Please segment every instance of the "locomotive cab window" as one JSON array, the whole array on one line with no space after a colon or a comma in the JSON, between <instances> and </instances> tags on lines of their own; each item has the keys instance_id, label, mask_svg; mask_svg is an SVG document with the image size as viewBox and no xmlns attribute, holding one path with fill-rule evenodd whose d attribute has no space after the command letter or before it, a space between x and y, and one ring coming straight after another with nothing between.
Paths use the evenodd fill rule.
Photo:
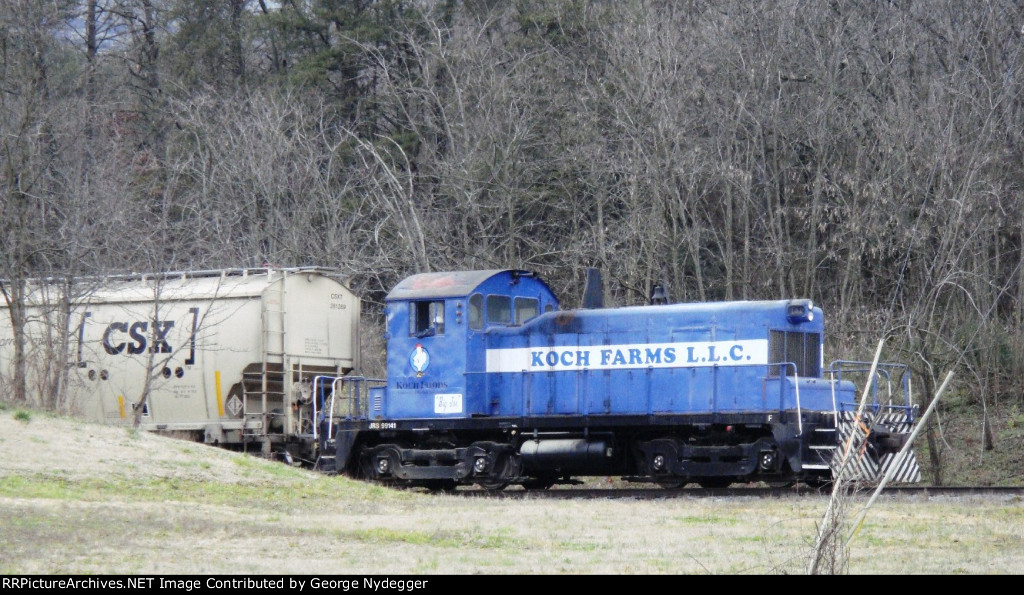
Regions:
<instances>
[{"instance_id":1,"label":"locomotive cab window","mask_svg":"<svg viewBox=\"0 0 1024 595\"><path fill-rule=\"evenodd\" d=\"M473 294L469 300L469 313L468 315L469 325L472 330L479 330L483 328L483 296L480 294Z\"/></svg>"},{"instance_id":2,"label":"locomotive cab window","mask_svg":"<svg viewBox=\"0 0 1024 595\"><path fill-rule=\"evenodd\" d=\"M493 324L510 325L512 322L511 297L503 295L488 295L486 303L486 319L489 324Z\"/></svg>"},{"instance_id":3,"label":"locomotive cab window","mask_svg":"<svg viewBox=\"0 0 1024 595\"><path fill-rule=\"evenodd\" d=\"M769 373L771 377L790 376L794 374L794 367L788 363L795 364L795 373L800 376L807 377L819 377L821 373L820 367L821 355L820 349L821 337L820 333L807 333L771 330L769 334L769 359L772 364Z\"/></svg>"},{"instance_id":4,"label":"locomotive cab window","mask_svg":"<svg viewBox=\"0 0 1024 595\"><path fill-rule=\"evenodd\" d=\"M514 303L514 324L518 326L535 317L539 314L539 300L535 298L516 297Z\"/></svg>"},{"instance_id":5,"label":"locomotive cab window","mask_svg":"<svg viewBox=\"0 0 1024 595\"><path fill-rule=\"evenodd\" d=\"M410 303L409 317L410 329L410 335L418 338L444 334L444 301L415 301Z\"/></svg>"}]
</instances>

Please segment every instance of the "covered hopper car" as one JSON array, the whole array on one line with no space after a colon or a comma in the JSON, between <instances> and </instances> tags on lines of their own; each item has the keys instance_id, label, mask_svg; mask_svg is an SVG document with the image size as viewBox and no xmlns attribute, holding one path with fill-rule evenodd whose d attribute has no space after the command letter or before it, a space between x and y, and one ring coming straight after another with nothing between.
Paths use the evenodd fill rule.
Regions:
<instances>
[{"instance_id":1,"label":"covered hopper car","mask_svg":"<svg viewBox=\"0 0 1024 595\"><path fill-rule=\"evenodd\" d=\"M36 279L26 286L24 374L29 392L51 391L55 376L52 361L65 362L67 400L72 408L91 420L183 435L203 442L313 463L318 454L317 413L311 390L316 376L342 376L358 368L360 303L337 270L312 267L277 269L238 269L80 279L71 284ZM0 380L11 381L14 367L13 330L7 304L0 310Z\"/></svg>"},{"instance_id":2,"label":"covered hopper car","mask_svg":"<svg viewBox=\"0 0 1024 595\"><path fill-rule=\"evenodd\" d=\"M533 273L515 269L416 274L399 283L386 298L387 378L375 381L354 376L320 380L313 393L322 414L321 451L337 471L370 481L438 489L474 484L494 490L513 484L542 489L588 476L615 476L672 487L695 483L708 488L755 481L820 483L830 481L861 400L860 387L867 383L867 401L855 423L871 430L856 460L863 479L879 479L881 471L898 465L894 481L917 481L921 477L914 456L895 458L910 431L915 416L906 368L885 363L873 368L865 363L835 362L826 367L823 352L825 326L822 310L806 299L669 304L664 300L642 306L603 308L597 299L588 308L564 309L546 283Z\"/></svg>"}]
</instances>

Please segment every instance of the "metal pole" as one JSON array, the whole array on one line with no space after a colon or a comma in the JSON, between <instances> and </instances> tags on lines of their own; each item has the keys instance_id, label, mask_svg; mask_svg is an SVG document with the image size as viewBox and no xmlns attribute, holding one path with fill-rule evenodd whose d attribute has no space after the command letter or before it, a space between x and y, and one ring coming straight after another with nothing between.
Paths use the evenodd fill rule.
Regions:
<instances>
[{"instance_id":1,"label":"metal pole","mask_svg":"<svg viewBox=\"0 0 1024 595\"><path fill-rule=\"evenodd\" d=\"M884 338L879 341L865 385L860 404L856 413L849 438L845 444L837 471L833 478L833 488L819 530L815 543L814 552L808 570L809 574L816 574L831 527L835 526L835 522L833 510L837 507L836 503L839 498L844 496L846 468L850 457L850 452L856 437L857 429L860 425L860 421L884 344Z\"/></svg>"},{"instance_id":2,"label":"metal pole","mask_svg":"<svg viewBox=\"0 0 1024 595\"><path fill-rule=\"evenodd\" d=\"M868 511L879 494L891 478L897 466L895 462L902 459L913 444L913 442L935 407L940 398L954 374L950 370L926 411L921 418L905 444L899 453L893 459L885 475L870 498L850 534L847 540L847 546L859 531Z\"/></svg>"},{"instance_id":3,"label":"metal pole","mask_svg":"<svg viewBox=\"0 0 1024 595\"><path fill-rule=\"evenodd\" d=\"M847 467L849 463L850 453L857 435L857 429L861 424L861 420L868 396L871 390L884 343L884 339L879 341L864 387L861 399L854 417L850 435L844 447L838 471L834 480L834 484L833 496L840 490L845 489L840 484Z\"/></svg>"}]
</instances>

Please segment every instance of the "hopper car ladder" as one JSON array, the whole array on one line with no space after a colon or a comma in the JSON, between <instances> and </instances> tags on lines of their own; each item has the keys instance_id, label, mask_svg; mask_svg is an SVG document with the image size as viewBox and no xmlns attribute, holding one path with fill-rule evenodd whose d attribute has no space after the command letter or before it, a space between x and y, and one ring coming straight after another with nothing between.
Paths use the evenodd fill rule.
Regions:
<instances>
[{"instance_id":1,"label":"hopper car ladder","mask_svg":"<svg viewBox=\"0 0 1024 595\"><path fill-rule=\"evenodd\" d=\"M285 308L287 272L281 271L278 283L270 282L260 303L262 351L262 356L257 370L243 372L243 389L245 408L243 415L249 429L245 434L245 441L259 442L263 456L270 456L274 438L283 439L286 429L291 426L291 410L285 405L289 384L287 357L285 351ZM273 411L275 405L280 405L280 411ZM258 422L249 426L249 421Z\"/></svg>"}]
</instances>

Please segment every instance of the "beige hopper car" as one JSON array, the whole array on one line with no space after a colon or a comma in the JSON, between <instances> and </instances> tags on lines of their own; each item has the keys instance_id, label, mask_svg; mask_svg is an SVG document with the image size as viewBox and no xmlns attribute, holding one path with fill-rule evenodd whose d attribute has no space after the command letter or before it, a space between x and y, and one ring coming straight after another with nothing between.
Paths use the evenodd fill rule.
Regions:
<instances>
[{"instance_id":1,"label":"beige hopper car","mask_svg":"<svg viewBox=\"0 0 1024 595\"><path fill-rule=\"evenodd\" d=\"M280 269L239 269L82 279L71 292L71 307L61 307L59 284L35 280L28 285L26 376L30 394L52 386L55 367L45 362L66 360L66 401L74 411L92 420L121 425L139 424L139 429L186 434L203 442L312 462L317 453L316 418L320 413L310 390L316 376L341 376L358 367L360 302L344 283L344 277L336 270L312 267ZM0 305L0 383L12 380L13 338L11 318L6 303Z\"/></svg>"}]
</instances>

